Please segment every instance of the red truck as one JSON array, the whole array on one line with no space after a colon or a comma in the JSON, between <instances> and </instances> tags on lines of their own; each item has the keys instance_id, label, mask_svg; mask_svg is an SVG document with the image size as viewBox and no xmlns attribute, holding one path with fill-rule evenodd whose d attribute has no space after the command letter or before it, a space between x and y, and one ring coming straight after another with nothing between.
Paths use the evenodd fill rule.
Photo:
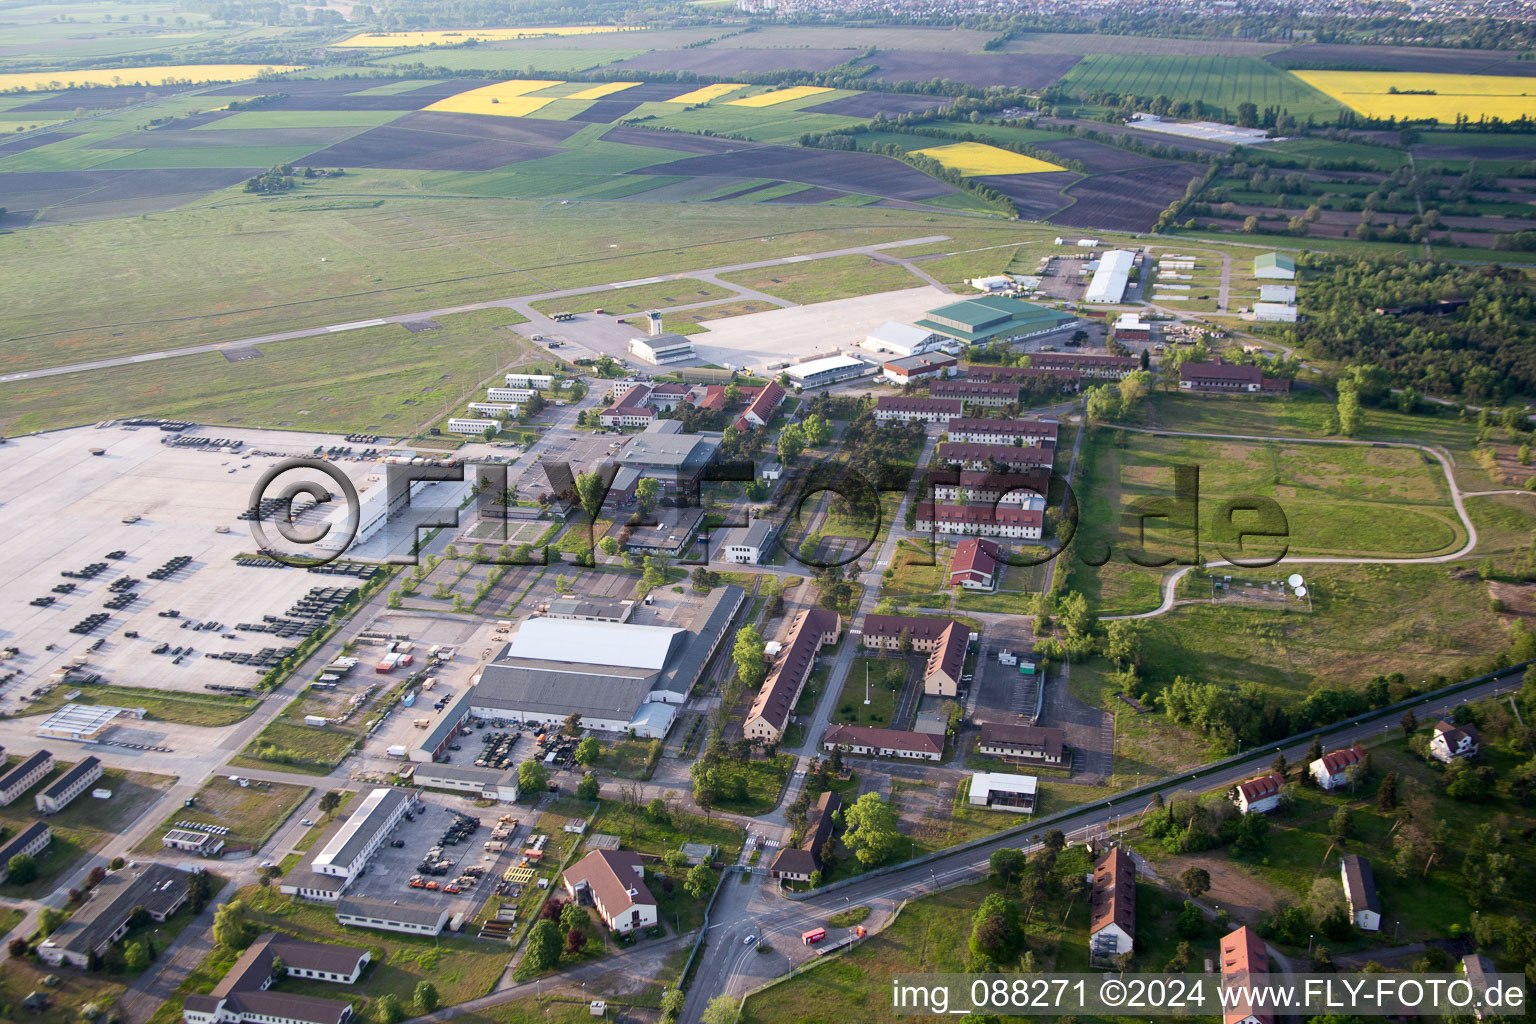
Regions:
<instances>
[{"instance_id":1,"label":"red truck","mask_svg":"<svg viewBox=\"0 0 1536 1024\"><path fill-rule=\"evenodd\" d=\"M818 928L802 933L802 942L806 945L813 945L825 939L827 933L825 928L818 927Z\"/></svg>"}]
</instances>

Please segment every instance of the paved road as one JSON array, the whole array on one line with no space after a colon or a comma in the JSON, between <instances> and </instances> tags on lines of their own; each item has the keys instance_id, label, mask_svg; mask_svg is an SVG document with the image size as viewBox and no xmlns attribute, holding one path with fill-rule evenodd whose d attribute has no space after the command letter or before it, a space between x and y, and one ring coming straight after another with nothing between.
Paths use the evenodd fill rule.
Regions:
<instances>
[{"instance_id":1,"label":"paved road","mask_svg":"<svg viewBox=\"0 0 1536 1024\"><path fill-rule=\"evenodd\" d=\"M709 999L724 992L737 998L813 955L800 946L799 935L812 927L824 926L831 915L849 906L868 905L873 911L865 926L872 932L884 927L900 904L947 887L974 882L986 876L990 854L1006 847L1035 848L1016 836L1003 836L972 848L944 853L926 863L910 865L883 876L862 879L797 902L780 896L766 879L744 886L732 878L725 879L713 916L717 924L711 927L682 1018L684 1024L698 1024ZM1241 763L1201 777L1179 775L1164 780L1158 791L1166 796L1182 790L1200 792L1224 788L1266 769L1279 750L1293 763L1305 756L1310 740L1263 748ZM1133 804L1095 804L1040 827L1062 829L1074 843L1091 836L1117 832L1143 811L1150 793ZM1448 715L1453 706L1519 687L1520 670L1511 670L1507 676L1481 684L1449 699L1424 699L1416 706L1421 717ZM1396 726L1402 711L1394 709L1322 738L1326 749L1377 740ZM744 955L751 950L743 940L749 935L763 936L775 949L774 956ZM829 937L835 941L848 931L828 927Z\"/></svg>"},{"instance_id":2,"label":"paved road","mask_svg":"<svg viewBox=\"0 0 1536 1024\"><path fill-rule=\"evenodd\" d=\"M1273 564L1429 564L1450 562L1464 558L1474 550L1478 541L1478 533L1465 509L1463 495L1455 481L1453 465L1445 454L1433 448L1408 442L1366 441L1278 436L1186 432L1134 427L1114 427L1120 430L1157 435L1252 441L1281 441L1294 444L1347 445L1412 449L1433 457L1443 470L1455 510L1467 534L1466 544L1455 551L1437 555L1413 557L1369 557L1285 556ZM1165 614L1178 604L1175 598L1178 583L1196 566L1186 566L1164 577L1162 600L1158 608L1148 612L1116 616L1101 616L1103 620L1152 618ZM1234 564L1226 560L1204 560L1204 568L1214 568ZM1474 492L1471 496L1495 492Z\"/></svg>"},{"instance_id":3,"label":"paved road","mask_svg":"<svg viewBox=\"0 0 1536 1024\"><path fill-rule=\"evenodd\" d=\"M39 369L1 376L0 383L34 379L63 374L105 369L175 357L249 347L255 345L333 334L394 323L416 321L470 311L497 308L513 309L552 329L554 324L530 308L532 303L548 299L570 297L705 275L711 280L739 293L718 301L731 302L746 298L759 298L781 306L786 303L759 292L718 280L719 274L784 265L846 255L874 255L882 249L917 245L946 240L948 236L935 235L742 263L593 286L553 290L531 295L486 300L474 303L257 336L235 340ZM626 339L635 332L627 326L624 330ZM915 274L926 277L911 267Z\"/></svg>"}]
</instances>

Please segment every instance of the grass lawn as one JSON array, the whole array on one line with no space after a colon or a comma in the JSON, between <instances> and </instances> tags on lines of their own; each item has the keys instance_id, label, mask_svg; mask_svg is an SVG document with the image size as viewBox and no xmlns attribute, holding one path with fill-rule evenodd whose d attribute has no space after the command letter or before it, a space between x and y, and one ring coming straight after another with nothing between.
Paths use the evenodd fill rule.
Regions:
<instances>
[{"instance_id":1,"label":"grass lawn","mask_svg":"<svg viewBox=\"0 0 1536 1024\"><path fill-rule=\"evenodd\" d=\"M1070 694L1087 705L1104 709L1115 717L1115 775L1130 780L1139 775L1148 780L1175 773L1208 762L1215 754L1199 735L1173 722L1157 710L1139 713L1115 695L1115 688L1110 681L1113 671L1111 663L1099 656L1071 666L1068 684Z\"/></svg>"},{"instance_id":2,"label":"grass lawn","mask_svg":"<svg viewBox=\"0 0 1536 1024\"><path fill-rule=\"evenodd\" d=\"M738 271L721 275L721 279L749 287L796 303L805 304L923 286L924 282L903 268L862 255L846 255L785 266Z\"/></svg>"},{"instance_id":3,"label":"grass lawn","mask_svg":"<svg viewBox=\"0 0 1536 1024\"><path fill-rule=\"evenodd\" d=\"M0 1019L11 1021L25 1020L34 1024L76 1024L82 1019L78 1008L92 1002L104 1007L111 1005L125 990L127 979L69 969L54 969L44 964L25 961L8 960L0 976ZM50 1006L38 1015L24 1010L20 1002L32 991L42 992L50 998ZM57 988L50 989L42 984L42 979L52 973L62 981ZM179 1010L174 1022L180 1022Z\"/></svg>"},{"instance_id":4,"label":"grass lawn","mask_svg":"<svg viewBox=\"0 0 1536 1024\"><path fill-rule=\"evenodd\" d=\"M619 836L624 848L647 854L661 855L690 842L709 843L719 847L721 859L732 863L739 855L743 842L740 828L728 821L705 817L675 808L671 809L665 822L648 821L642 806L639 814L632 815L620 801L602 800L600 808L590 824L589 831Z\"/></svg>"},{"instance_id":5,"label":"grass lawn","mask_svg":"<svg viewBox=\"0 0 1536 1024\"><path fill-rule=\"evenodd\" d=\"M894 1013L889 995L890 977L905 973L966 973L973 914L986 896L1002 889L990 881L951 889L907 903L890 926L809 971L779 983L747 999L739 1019L744 1024L837 1024L847 1021L895 1023L907 1019ZM1030 916L1027 945L1040 971L1087 971L1086 950L1089 909L1085 900L1071 905L1057 897L1040 904ZM1058 878L1088 870L1087 854L1078 847L1063 852L1054 871ZM1017 962L997 965L1002 972L1017 970ZM777 941L794 941L794 936L775 937ZM1016 887L1010 898L1020 899Z\"/></svg>"},{"instance_id":6,"label":"grass lawn","mask_svg":"<svg viewBox=\"0 0 1536 1024\"><path fill-rule=\"evenodd\" d=\"M173 777L108 768L93 788L110 789L113 795L109 801L99 801L86 794L79 797L65 809L46 818L53 832L52 842L37 858L39 877L27 885L0 885L0 895L23 899L35 899L49 894L82 859L131 826L177 781ZM9 836L37 819L33 796L65 772L72 762L61 762L44 780L8 807L0 808L0 821Z\"/></svg>"},{"instance_id":7,"label":"grass lawn","mask_svg":"<svg viewBox=\"0 0 1536 1024\"><path fill-rule=\"evenodd\" d=\"M444 316L441 330L413 333L393 324L257 346L260 357L231 362L215 351L117 367L109 374L93 372L72 373L5 385L0 396L0 428L9 433L99 421L103 415L184 415L202 423L339 432L357 430L406 433L456 406L464 388L477 389L494 367L509 365L532 348L515 332L496 329L522 320L514 311L499 309ZM52 359L69 359L73 350L61 349Z\"/></svg>"},{"instance_id":8,"label":"grass lawn","mask_svg":"<svg viewBox=\"0 0 1536 1024\"><path fill-rule=\"evenodd\" d=\"M249 920L263 931L273 930L309 941L361 945L371 949L374 960L359 984L343 989L325 982L286 978L275 985L273 991L336 998L363 998L362 1019L377 1022L373 1001L385 993L394 993L405 1007L410 1007L417 982L429 979L438 990L444 1007L489 993L507 967L508 950L502 945L446 935L437 937L343 928L335 922L334 907L283 898L249 886L233 896L246 902ZM238 954L216 948L188 975L171 999L150 1018L151 1024L172 1024L179 1020L186 995L210 991Z\"/></svg>"},{"instance_id":9,"label":"grass lawn","mask_svg":"<svg viewBox=\"0 0 1536 1024\"><path fill-rule=\"evenodd\" d=\"M307 852L324 833L335 818L347 812L347 808L353 798L357 795L357 791L349 790L339 790L340 802L335 811L331 815L318 818L315 825L308 828L298 841L294 845L294 850L300 853Z\"/></svg>"},{"instance_id":10,"label":"grass lawn","mask_svg":"<svg viewBox=\"0 0 1536 1024\"><path fill-rule=\"evenodd\" d=\"M949 548L940 546L937 551L930 553L913 541L903 539L898 542L896 553L890 565L883 573L880 594L881 598L891 597L899 599L916 595L924 595L944 590L947 580L945 567L952 553Z\"/></svg>"},{"instance_id":11,"label":"grass lawn","mask_svg":"<svg viewBox=\"0 0 1536 1024\"><path fill-rule=\"evenodd\" d=\"M17 908L2 908L0 912L0 938L7 936L12 929L24 919L25 912Z\"/></svg>"},{"instance_id":12,"label":"grass lawn","mask_svg":"<svg viewBox=\"0 0 1536 1024\"><path fill-rule=\"evenodd\" d=\"M911 666L908 659L896 656L886 658L864 657L855 658L838 699L837 707L832 716L833 723L866 726L889 727ZM870 703L865 706L866 674L869 682L868 692Z\"/></svg>"},{"instance_id":13,"label":"grass lawn","mask_svg":"<svg viewBox=\"0 0 1536 1024\"><path fill-rule=\"evenodd\" d=\"M645 776L645 766L653 741L627 739L618 741L604 748L595 768L599 773L630 779L639 779Z\"/></svg>"},{"instance_id":14,"label":"grass lawn","mask_svg":"<svg viewBox=\"0 0 1536 1024\"><path fill-rule=\"evenodd\" d=\"M1032 599L1039 591L1048 563L1032 566L1004 566L996 590L989 592L967 590L959 587L955 591L957 609L1008 614L1027 614L1033 603ZM1031 546L1018 550L1019 557L1028 558L1040 557L1046 549Z\"/></svg>"},{"instance_id":15,"label":"grass lawn","mask_svg":"<svg viewBox=\"0 0 1536 1024\"><path fill-rule=\"evenodd\" d=\"M741 800L717 797L714 809L752 816L766 814L777 806L793 757L787 754L777 754L773 760L754 759L744 764L733 761L722 762L721 769L724 778L729 782L739 777L745 780L745 797Z\"/></svg>"},{"instance_id":16,"label":"grass lawn","mask_svg":"<svg viewBox=\"0 0 1536 1024\"><path fill-rule=\"evenodd\" d=\"M23 714L28 716L53 712L66 703L95 704L145 708L146 719L209 727L217 727L231 725L248 717L260 704L256 699L208 693L162 690L137 687L84 683L71 687L56 687L45 696L24 706ZM78 691L74 697L66 699L64 695L72 690Z\"/></svg>"},{"instance_id":17,"label":"grass lawn","mask_svg":"<svg viewBox=\"0 0 1536 1024\"><path fill-rule=\"evenodd\" d=\"M249 847L253 853L257 851L310 793L310 788L306 786L252 782L248 788L242 788L221 775L209 779L197 793L195 807L174 807L160 827L152 831L135 849L139 853L154 853L161 849L161 839L165 831L182 821L223 826L231 830L224 838L227 848Z\"/></svg>"},{"instance_id":18,"label":"grass lawn","mask_svg":"<svg viewBox=\"0 0 1536 1024\"><path fill-rule=\"evenodd\" d=\"M640 285L570 297L540 300L532 304L534 309L546 314L564 311L585 314L597 309L602 309L617 316L650 309L730 298L732 293L714 284L697 279L681 278L654 284Z\"/></svg>"},{"instance_id":19,"label":"grass lawn","mask_svg":"<svg viewBox=\"0 0 1536 1024\"><path fill-rule=\"evenodd\" d=\"M296 698L248 744L240 754L230 760L230 765L293 771L305 774L326 775L352 751L360 739L359 732L334 726L317 727L301 724L305 711L306 696Z\"/></svg>"}]
</instances>

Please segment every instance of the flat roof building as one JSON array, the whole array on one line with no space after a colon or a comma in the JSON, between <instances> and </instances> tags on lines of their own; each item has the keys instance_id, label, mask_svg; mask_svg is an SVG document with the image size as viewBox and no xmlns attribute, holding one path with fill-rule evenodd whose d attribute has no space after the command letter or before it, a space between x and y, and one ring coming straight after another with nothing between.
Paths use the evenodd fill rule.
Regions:
<instances>
[{"instance_id":1,"label":"flat roof building","mask_svg":"<svg viewBox=\"0 0 1536 1024\"><path fill-rule=\"evenodd\" d=\"M791 365L784 369L794 386L801 390L823 386L872 373L875 369L875 365L853 357L844 355L833 355Z\"/></svg>"},{"instance_id":2,"label":"flat roof building","mask_svg":"<svg viewBox=\"0 0 1536 1024\"><path fill-rule=\"evenodd\" d=\"M930 355L926 354L907 356L887 361L882 365L883 375L887 380L898 385L905 385L916 381L935 377L952 376L957 372L958 360L952 355L937 353Z\"/></svg>"},{"instance_id":3,"label":"flat roof building","mask_svg":"<svg viewBox=\"0 0 1536 1024\"><path fill-rule=\"evenodd\" d=\"M68 703L48 716L35 730L38 736L86 742L93 742L121 716L142 719L145 715L145 708L125 708L100 705L87 705Z\"/></svg>"},{"instance_id":4,"label":"flat roof building","mask_svg":"<svg viewBox=\"0 0 1536 1024\"><path fill-rule=\"evenodd\" d=\"M407 791L380 786L371 791L347 820L346 824L325 844L313 862L313 871L341 878L348 883L354 880L391 831L416 802Z\"/></svg>"},{"instance_id":5,"label":"flat roof building","mask_svg":"<svg viewBox=\"0 0 1536 1024\"><path fill-rule=\"evenodd\" d=\"M951 342L943 335L935 331L909 324L891 321L885 323L870 331L860 346L873 352L890 353L899 357L910 357L942 349Z\"/></svg>"},{"instance_id":6,"label":"flat roof building","mask_svg":"<svg viewBox=\"0 0 1536 1024\"><path fill-rule=\"evenodd\" d=\"M972 774L969 795L969 805L1018 813L1033 814L1037 791L1037 780L1034 776L1016 775L1004 773L978 772Z\"/></svg>"},{"instance_id":7,"label":"flat roof building","mask_svg":"<svg viewBox=\"0 0 1536 1024\"><path fill-rule=\"evenodd\" d=\"M681 422L675 419L654 421L639 434L634 436L613 459L621 467L634 467L643 475L657 479L667 493L693 489L706 467L717 458L723 435L718 433L683 434Z\"/></svg>"},{"instance_id":8,"label":"flat roof building","mask_svg":"<svg viewBox=\"0 0 1536 1024\"><path fill-rule=\"evenodd\" d=\"M1298 289L1293 285L1264 284L1260 286L1259 293L1260 302L1273 303L1295 304Z\"/></svg>"},{"instance_id":9,"label":"flat roof building","mask_svg":"<svg viewBox=\"0 0 1536 1024\"><path fill-rule=\"evenodd\" d=\"M1135 262L1136 253L1119 249L1106 251L1101 258L1084 296L1084 301L1090 303L1118 303L1122 301L1129 282L1129 274Z\"/></svg>"},{"instance_id":10,"label":"flat roof building","mask_svg":"<svg viewBox=\"0 0 1536 1024\"><path fill-rule=\"evenodd\" d=\"M447 419L444 429L447 433L462 436L476 436L481 435L488 429L499 430L502 424L499 420L483 418L459 417Z\"/></svg>"},{"instance_id":11,"label":"flat roof building","mask_svg":"<svg viewBox=\"0 0 1536 1024\"><path fill-rule=\"evenodd\" d=\"M1298 319L1298 311L1296 306L1292 304L1260 301L1253 304L1253 317L1256 321L1267 322L1295 323Z\"/></svg>"},{"instance_id":12,"label":"flat roof building","mask_svg":"<svg viewBox=\"0 0 1536 1024\"><path fill-rule=\"evenodd\" d=\"M548 618L623 623L629 620L633 612L635 601L627 599L615 599L567 595L551 601L545 614Z\"/></svg>"},{"instance_id":13,"label":"flat roof building","mask_svg":"<svg viewBox=\"0 0 1536 1024\"><path fill-rule=\"evenodd\" d=\"M475 717L514 720L529 724L559 724L572 713L581 714L584 726L601 731L624 732L632 728L643 738L664 737L675 715L675 706L685 701L720 645L746 594L741 587L729 585L714 589L698 608L687 628L567 619L537 618L524 621L514 639L484 669L469 698Z\"/></svg>"},{"instance_id":14,"label":"flat roof building","mask_svg":"<svg viewBox=\"0 0 1536 1024\"><path fill-rule=\"evenodd\" d=\"M198 856L209 857L217 856L226 844L222 838L212 833L191 829L174 828L167 831L162 838L162 847L192 853Z\"/></svg>"}]
</instances>

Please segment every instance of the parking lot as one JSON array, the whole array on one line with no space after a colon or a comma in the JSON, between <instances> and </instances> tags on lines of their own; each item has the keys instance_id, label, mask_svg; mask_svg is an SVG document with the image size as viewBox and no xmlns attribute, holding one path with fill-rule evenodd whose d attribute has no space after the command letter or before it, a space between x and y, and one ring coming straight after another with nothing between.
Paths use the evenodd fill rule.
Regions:
<instances>
[{"instance_id":1,"label":"parking lot","mask_svg":"<svg viewBox=\"0 0 1536 1024\"><path fill-rule=\"evenodd\" d=\"M181 437L217 436L244 442L238 454L162 444L165 434L155 427L78 428L14 439L0 446L0 527L7 539L8 556L0 570L0 641L21 651L0 666L0 709L33 690L74 659L84 658L81 669L112 683L200 691L208 685L247 686L259 679L259 668L205 656L230 650L252 656L297 644L296 638L235 629L240 622L262 623L264 615L282 616L314 587L357 586L358 579L237 564L235 556L256 551L249 523L240 517L261 474L287 458L346 443L328 435L194 427ZM339 459L333 465L356 481L377 470L377 463ZM220 623L218 629L193 629L210 622Z\"/></svg>"},{"instance_id":2,"label":"parking lot","mask_svg":"<svg viewBox=\"0 0 1536 1024\"><path fill-rule=\"evenodd\" d=\"M521 847L532 830L521 821L504 842L505 849L498 852L486 851L485 844L492 841L492 831L501 815L526 816L529 812L503 804L478 809L468 797L425 790L421 797L425 808L413 820L402 819L390 841L383 845L353 887L352 893L399 903L449 909L450 914L463 913L468 921L494 892L504 871L519 860ZM439 847L442 851L433 857L430 871L421 870L431 851ZM460 833L450 831L456 822L463 823ZM417 878L422 885L412 888L411 879ZM479 819L479 824L471 826L467 819ZM480 876L469 880L465 872ZM462 879L473 884L454 884Z\"/></svg>"}]
</instances>

